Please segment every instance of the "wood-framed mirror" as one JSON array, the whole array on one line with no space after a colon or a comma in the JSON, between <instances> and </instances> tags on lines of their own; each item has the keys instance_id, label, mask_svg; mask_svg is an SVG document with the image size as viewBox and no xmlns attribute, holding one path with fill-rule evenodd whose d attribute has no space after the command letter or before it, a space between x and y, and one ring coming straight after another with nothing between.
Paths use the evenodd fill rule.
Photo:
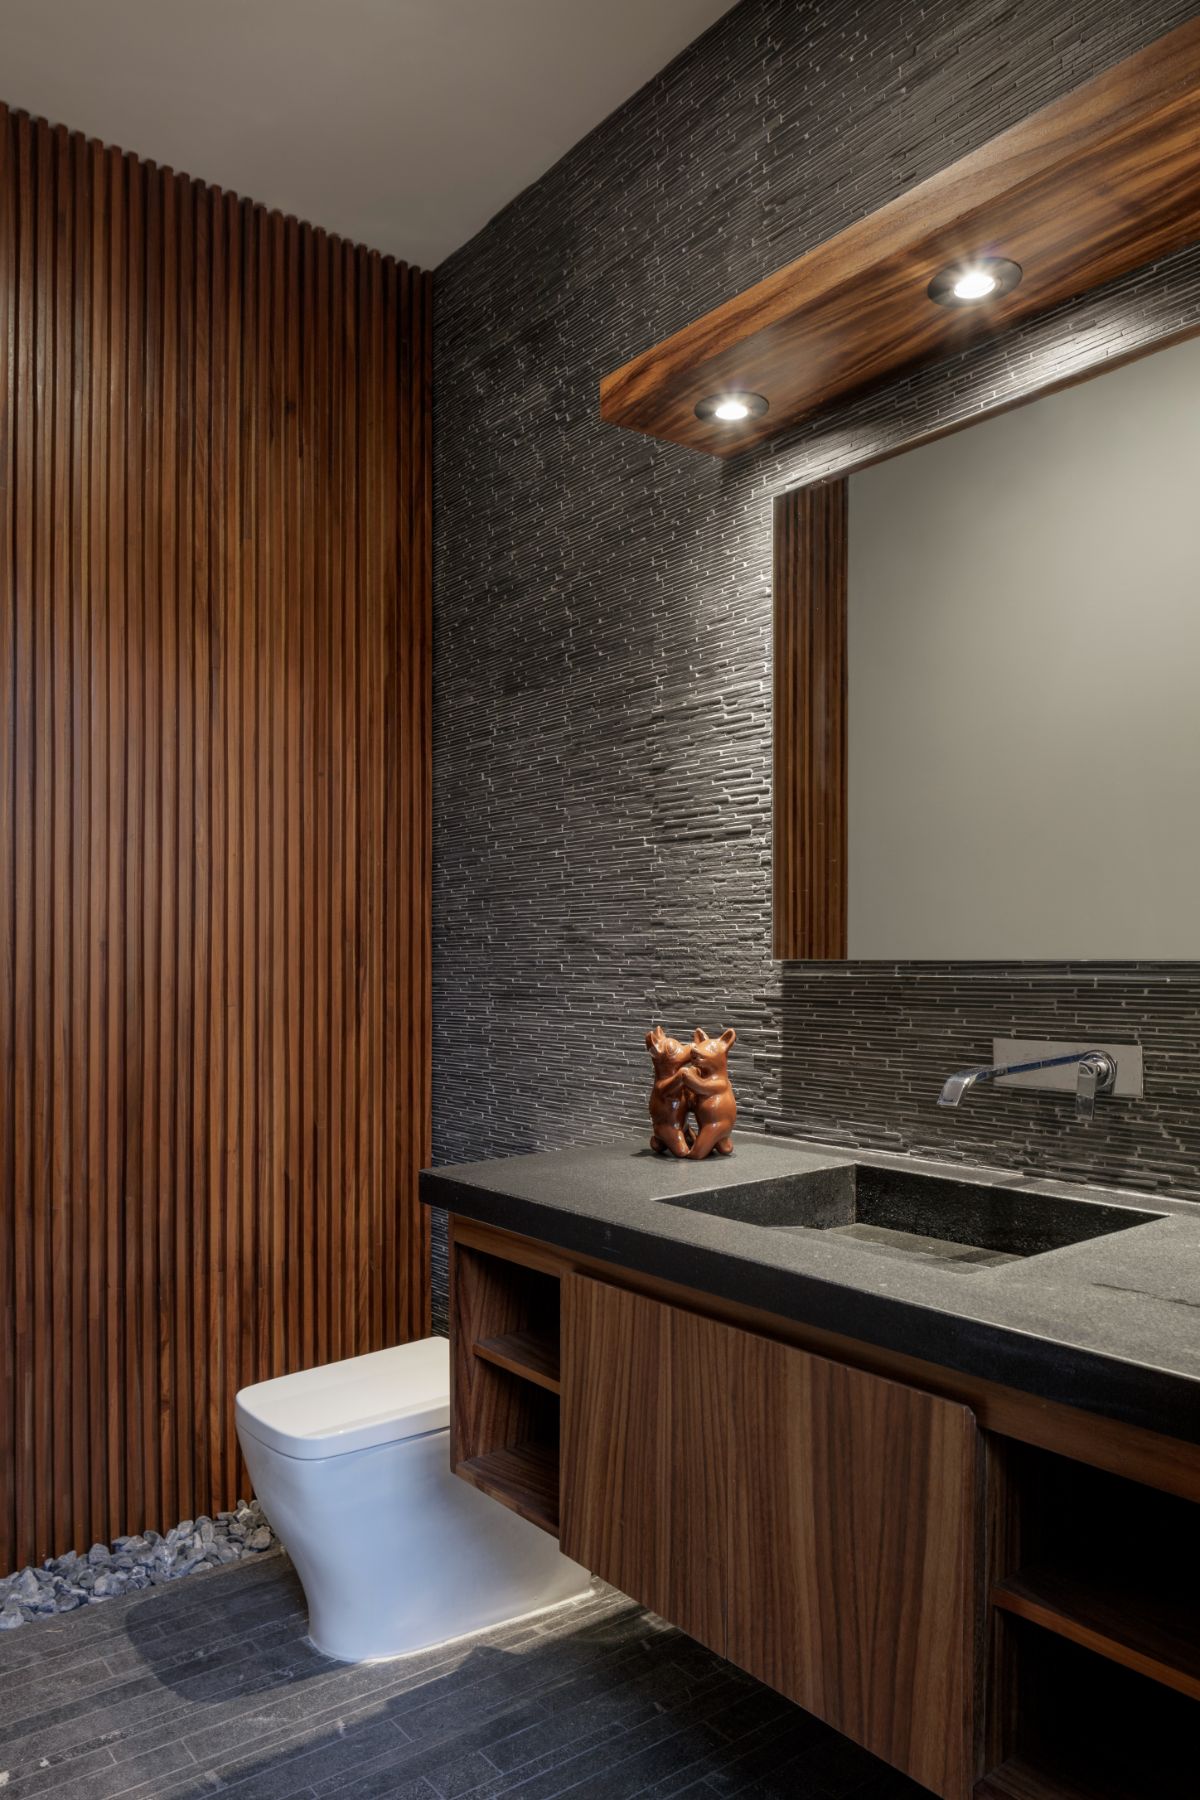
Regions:
<instances>
[{"instance_id":1,"label":"wood-framed mirror","mask_svg":"<svg viewBox=\"0 0 1200 1800\"><path fill-rule=\"evenodd\" d=\"M774 507L774 956L808 960L1196 960L1200 953L1200 370L1200 338L1193 332L1039 392L831 479L779 495Z\"/></svg>"}]
</instances>

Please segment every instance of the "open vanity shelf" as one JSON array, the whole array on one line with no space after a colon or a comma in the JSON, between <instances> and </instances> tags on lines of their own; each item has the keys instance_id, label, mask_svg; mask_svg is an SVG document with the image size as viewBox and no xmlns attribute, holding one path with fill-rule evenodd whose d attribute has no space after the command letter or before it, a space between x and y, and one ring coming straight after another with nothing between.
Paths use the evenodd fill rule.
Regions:
<instances>
[{"instance_id":1,"label":"open vanity shelf","mask_svg":"<svg viewBox=\"0 0 1200 1800\"><path fill-rule=\"evenodd\" d=\"M1023 1627L1029 1638L1021 1647L1023 1674L1021 1693L1022 1747L978 1782L973 1800L1195 1800L1196 1703L1052 1637L1036 1643L1034 1627Z\"/></svg>"},{"instance_id":2,"label":"open vanity shelf","mask_svg":"<svg viewBox=\"0 0 1200 1800\"><path fill-rule=\"evenodd\" d=\"M560 1361L557 1334L544 1328L502 1333L492 1338L476 1342L473 1353L478 1357L539 1386L556 1395L560 1392L559 1365Z\"/></svg>"},{"instance_id":3,"label":"open vanity shelf","mask_svg":"<svg viewBox=\"0 0 1200 1800\"><path fill-rule=\"evenodd\" d=\"M974 337L999 330L1200 239L1200 19L1195 19L1027 119L611 373L601 383L601 416L609 422L719 456L737 454L824 404L916 362L953 354ZM1013 291L977 307L949 308L929 299L928 284L940 270L985 255L1018 263L1023 275ZM695 415L698 402L734 390L765 397L769 410L736 426Z\"/></svg>"},{"instance_id":4,"label":"open vanity shelf","mask_svg":"<svg viewBox=\"0 0 1200 1800\"><path fill-rule=\"evenodd\" d=\"M1194 1587L1190 1593L1160 1574L1148 1578L1135 1568L1101 1569L1068 1561L1060 1566L1050 1563L1018 1571L992 1590L993 1605L1195 1699L1200 1699L1200 1619Z\"/></svg>"},{"instance_id":5,"label":"open vanity shelf","mask_svg":"<svg viewBox=\"0 0 1200 1800\"><path fill-rule=\"evenodd\" d=\"M990 1800L1038 1800L1053 1795L1089 1800L1179 1800L1195 1791L1194 1748L1200 1728L1200 1557L1196 1503L1026 1445L997 1440L992 1449L995 1479L992 1501L999 1527L989 1572L993 1728L1006 1754L977 1790Z\"/></svg>"},{"instance_id":6,"label":"open vanity shelf","mask_svg":"<svg viewBox=\"0 0 1200 1800\"><path fill-rule=\"evenodd\" d=\"M451 1327L454 1398L452 1421L452 1462L457 1474L553 1535L559 1528L559 1346L560 1280L556 1274L507 1258L460 1246L454 1260Z\"/></svg>"},{"instance_id":7,"label":"open vanity shelf","mask_svg":"<svg viewBox=\"0 0 1200 1800\"><path fill-rule=\"evenodd\" d=\"M991 1589L991 1604L1084 1648L1200 1700L1200 1628L1196 1619L1196 1596L1167 1590L1165 1582L1146 1582L1134 1571L1033 1564L1033 1568L1017 1571Z\"/></svg>"}]
</instances>

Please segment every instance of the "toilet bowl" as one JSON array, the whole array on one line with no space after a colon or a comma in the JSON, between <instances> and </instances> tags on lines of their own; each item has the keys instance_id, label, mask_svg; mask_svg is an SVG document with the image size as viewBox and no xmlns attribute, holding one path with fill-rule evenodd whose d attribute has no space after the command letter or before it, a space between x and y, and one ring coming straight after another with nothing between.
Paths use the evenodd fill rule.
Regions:
<instances>
[{"instance_id":1,"label":"toilet bowl","mask_svg":"<svg viewBox=\"0 0 1200 1800\"><path fill-rule=\"evenodd\" d=\"M554 1539L451 1474L449 1455L449 1348L445 1339L430 1338L245 1387L236 1397L237 1430L256 1496L294 1564L308 1602L310 1638L325 1654L354 1663L397 1656L562 1602L588 1591L589 1574L561 1554Z\"/></svg>"}]
</instances>

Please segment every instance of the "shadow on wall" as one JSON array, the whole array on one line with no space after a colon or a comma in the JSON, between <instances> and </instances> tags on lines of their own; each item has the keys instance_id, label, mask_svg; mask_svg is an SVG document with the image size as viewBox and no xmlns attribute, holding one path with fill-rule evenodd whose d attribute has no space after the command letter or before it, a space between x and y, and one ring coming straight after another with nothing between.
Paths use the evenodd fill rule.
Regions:
<instances>
[{"instance_id":1,"label":"shadow on wall","mask_svg":"<svg viewBox=\"0 0 1200 1800\"><path fill-rule=\"evenodd\" d=\"M780 1103L776 1125L821 1140L997 1166L1069 1180L1092 1181L1200 1199L1200 964L1132 965L811 963L782 965ZM1154 1016L1153 1041L1147 1048L1145 1098L1104 1101L1091 1126L1076 1120L1072 1097L992 1089L974 1092L955 1110L938 1109L936 1097L952 1070L991 1062L994 1036L1139 1043L1146 1014Z\"/></svg>"}]
</instances>

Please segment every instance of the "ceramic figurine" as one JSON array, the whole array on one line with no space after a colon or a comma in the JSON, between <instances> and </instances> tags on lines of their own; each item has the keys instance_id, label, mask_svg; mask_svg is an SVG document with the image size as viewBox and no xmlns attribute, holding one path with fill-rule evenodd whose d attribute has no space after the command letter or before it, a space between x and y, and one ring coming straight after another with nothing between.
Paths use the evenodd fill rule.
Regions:
<instances>
[{"instance_id":1,"label":"ceramic figurine","mask_svg":"<svg viewBox=\"0 0 1200 1800\"><path fill-rule=\"evenodd\" d=\"M693 1137L687 1126L687 1119L693 1103L691 1094L684 1088L679 1072L692 1056L692 1047L665 1035L660 1025L646 1035L646 1044L652 1058L655 1077L649 1101L649 1112L652 1124L651 1148L660 1153L667 1152L682 1158L688 1157Z\"/></svg>"},{"instance_id":2,"label":"ceramic figurine","mask_svg":"<svg viewBox=\"0 0 1200 1800\"><path fill-rule=\"evenodd\" d=\"M689 1061L681 1068L680 1079L693 1097L693 1107L699 1128L688 1154L691 1159L701 1160L714 1150L725 1155L732 1151L732 1132L736 1117L736 1101L726 1070L728 1052L737 1037L732 1027L714 1039L709 1039L701 1029L696 1028Z\"/></svg>"},{"instance_id":3,"label":"ceramic figurine","mask_svg":"<svg viewBox=\"0 0 1200 1800\"><path fill-rule=\"evenodd\" d=\"M648 1106L652 1124L651 1149L681 1158L704 1159L714 1150L725 1155L732 1150L732 1132L736 1116L736 1101L726 1072L727 1054L737 1035L732 1028L713 1040L697 1027L692 1044L685 1044L667 1036L659 1025L645 1036L656 1074ZM688 1114L694 1114L698 1130L691 1131Z\"/></svg>"}]
</instances>

